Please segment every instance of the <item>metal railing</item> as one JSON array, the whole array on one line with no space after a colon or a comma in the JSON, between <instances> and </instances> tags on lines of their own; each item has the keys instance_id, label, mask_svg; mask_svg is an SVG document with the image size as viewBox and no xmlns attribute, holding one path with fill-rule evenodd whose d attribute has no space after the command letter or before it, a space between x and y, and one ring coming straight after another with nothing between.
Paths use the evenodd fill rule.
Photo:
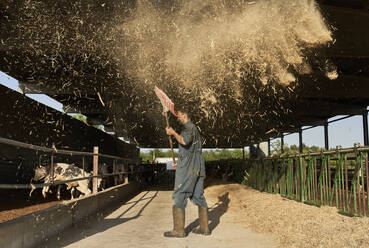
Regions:
<instances>
[{"instance_id":1,"label":"metal railing","mask_svg":"<svg viewBox=\"0 0 369 248\"><path fill-rule=\"evenodd\" d=\"M104 154L98 153L98 147L94 147L94 152L85 152L66 150L61 150L54 148L50 148L29 144L0 137L0 144L10 145L11 146L23 148L36 151L40 151L50 153L50 161L51 183L33 184L0 184L0 189L33 189L45 187L45 186L58 185L71 182L93 179L93 188L92 192L95 193L97 192L97 178L102 178L111 176L115 176L124 175L124 183L128 183L128 174L131 174L133 172L128 172L128 164L139 164L142 160L139 158L125 158ZM59 154L74 156L82 156L82 164L83 176L78 178L67 180L60 180L54 181L54 155ZM122 162L124 166L124 171L123 172L104 174L105 175L98 174L98 161L99 157L111 159L113 160L113 172L115 171L115 167L118 161ZM93 157L93 175L85 177L85 157L88 156ZM39 159L40 162L40 156Z\"/></svg>"},{"instance_id":2,"label":"metal railing","mask_svg":"<svg viewBox=\"0 0 369 248\"><path fill-rule=\"evenodd\" d=\"M324 205L337 207L340 213L351 216L369 216L369 170L368 165L369 147L356 147L347 149L339 149L310 153L288 155L284 154L270 157L254 159L230 159L218 161L210 161L206 162L207 175L218 177L244 184L261 191L278 194L289 199L296 200L311 205L320 206Z\"/></svg>"},{"instance_id":3,"label":"metal railing","mask_svg":"<svg viewBox=\"0 0 369 248\"><path fill-rule=\"evenodd\" d=\"M271 157L259 159L247 160L245 164L245 171L248 175L247 184L253 188L271 193L278 193L287 198L318 206L325 205L337 207L342 214L361 216L369 216L369 174L368 161L369 147L354 147L356 148L331 150L324 152L289 155L275 157Z\"/></svg>"}]
</instances>

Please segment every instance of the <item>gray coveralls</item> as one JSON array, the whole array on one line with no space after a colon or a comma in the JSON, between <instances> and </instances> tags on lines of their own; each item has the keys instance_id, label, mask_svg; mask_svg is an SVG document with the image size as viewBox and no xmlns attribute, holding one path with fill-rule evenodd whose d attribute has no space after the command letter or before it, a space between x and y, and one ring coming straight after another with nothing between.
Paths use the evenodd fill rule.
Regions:
<instances>
[{"instance_id":1,"label":"gray coveralls","mask_svg":"<svg viewBox=\"0 0 369 248\"><path fill-rule=\"evenodd\" d=\"M190 121L185 124L183 129L180 135L182 136L186 146L179 144L179 157L176 169L174 190L173 195L174 207L184 209L187 204L187 198L190 198L195 205L203 207L208 207L203 192L203 187L205 176L205 163L202 154L202 140L197 127Z\"/></svg>"}]
</instances>

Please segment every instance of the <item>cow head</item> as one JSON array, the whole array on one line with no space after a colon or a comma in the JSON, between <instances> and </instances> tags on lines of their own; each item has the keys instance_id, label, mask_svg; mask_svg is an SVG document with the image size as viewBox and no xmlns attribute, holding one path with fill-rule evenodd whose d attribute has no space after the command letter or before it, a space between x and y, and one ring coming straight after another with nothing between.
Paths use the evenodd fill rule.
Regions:
<instances>
[{"instance_id":1,"label":"cow head","mask_svg":"<svg viewBox=\"0 0 369 248\"><path fill-rule=\"evenodd\" d=\"M34 171L35 172L33 180L34 179L36 181L38 181L46 177L47 173L46 168L42 166L37 166Z\"/></svg>"}]
</instances>

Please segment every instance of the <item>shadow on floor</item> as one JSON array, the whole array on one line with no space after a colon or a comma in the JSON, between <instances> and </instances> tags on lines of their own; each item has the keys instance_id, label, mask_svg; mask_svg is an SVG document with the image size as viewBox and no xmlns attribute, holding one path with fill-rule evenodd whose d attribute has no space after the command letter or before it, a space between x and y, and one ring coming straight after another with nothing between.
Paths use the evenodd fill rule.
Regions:
<instances>
[{"instance_id":1,"label":"shadow on floor","mask_svg":"<svg viewBox=\"0 0 369 248\"><path fill-rule=\"evenodd\" d=\"M226 193L218 197L218 202L213 205L213 206L209 207L209 216L208 214L209 220L209 228L211 232L217 227L220 222L220 218L227 212L230 201L229 196L229 192L226 192ZM198 226L199 226L199 219L196 220L191 223L185 228L185 232L188 234L189 233Z\"/></svg>"},{"instance_id":2,"label":"shadow on floor","mask_svg":"<svg viewBox=\"0 0 369 248\"><path fill-rule=\"evenodd\" d=\"M146 193L141 196L138 200L132 201L128 200L125 204L116 205L92 216L90 216L64 231L63 233L53 237L50 242L45 242L41 247L64 247L71 244L88 237L104 231L116 226L135 219L139 218L144 210L152 201L157 195L159 191L157 191L151 196L147 196L151 191L147 191ZM141 208L135 216L127 218L121 217L123 216L132 209L140 202L147 201ZM118 209L122 206L131 204L131 206L122 213L113 219L105 219L105 217L109 215Z\"/></svg>"},{"instance_id":3,"label":"shadow on floor","mask_svg":"<svg viewBox=\"0 0 369 248\"><path fill-rule=\"evenodd\" d=\"M150 184L148 184L144 182L144 189L146 190L169 191L173 191L174 185L174 176L170 175L168 176L173 178L171 178L163 182L164 181L155 181ZM211 186L222 185L234 184L234 182L231 182L217 178L212 177L210 176L211 177L206 177L204 184L204 189Z\"/></svg>"},{"instance_id":4,"label":"shadow on floor","mask_svg":"<svg viewBox=\"0 0 369 248\"><path fill-rule=\"evenodd\" d=\"M168 185L165 184L161 185L149 186L145 188L146 190L155 191L173 191L173 187L175 186L171 185Z\"/></svg>"},{"instance_id":5,"label":"shadow on floor","mask_svg":"<svg viewBox=\"0 0 369 248\"><path fill-rule=\"evenodd\" d=\"M219 185L225 185L232 184L235 182L230 182L225 180L217 179L219 178L210 177L206 177L204 184L204 189L208 187Z\"/></svg>"}]
</instances>

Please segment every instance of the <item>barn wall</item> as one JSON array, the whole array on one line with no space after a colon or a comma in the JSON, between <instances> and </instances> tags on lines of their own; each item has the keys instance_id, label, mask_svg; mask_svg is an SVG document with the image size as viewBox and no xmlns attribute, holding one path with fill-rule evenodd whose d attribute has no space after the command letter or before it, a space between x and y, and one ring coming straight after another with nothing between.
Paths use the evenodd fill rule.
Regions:
<instances>
[{"instance_id":1,"label":"barn wall","mask_svg":"<svg viewBox=\"0 0 369 248\"><path fill-rule=\"evenodd\" d=\"M0 137L11 139L22 142L41 146L50 147L54 144L57 149L62 149L92 152L94 146L99 146L99 153L108 154L122 157L139 158L139 149L134 145L128 144L102 131L88 125L67 115L57 111L27 97L17 92L0 85ZM3 161L0 167L0 183L7 183L18 182L26 180L28 173L24 173L24 171L28 172L33 165L38 161L36 152L28 150L20 149L11 146L0 144L0 161ZM82 158L73 158L80 162Z\"/></svg>"}]
</instances>

